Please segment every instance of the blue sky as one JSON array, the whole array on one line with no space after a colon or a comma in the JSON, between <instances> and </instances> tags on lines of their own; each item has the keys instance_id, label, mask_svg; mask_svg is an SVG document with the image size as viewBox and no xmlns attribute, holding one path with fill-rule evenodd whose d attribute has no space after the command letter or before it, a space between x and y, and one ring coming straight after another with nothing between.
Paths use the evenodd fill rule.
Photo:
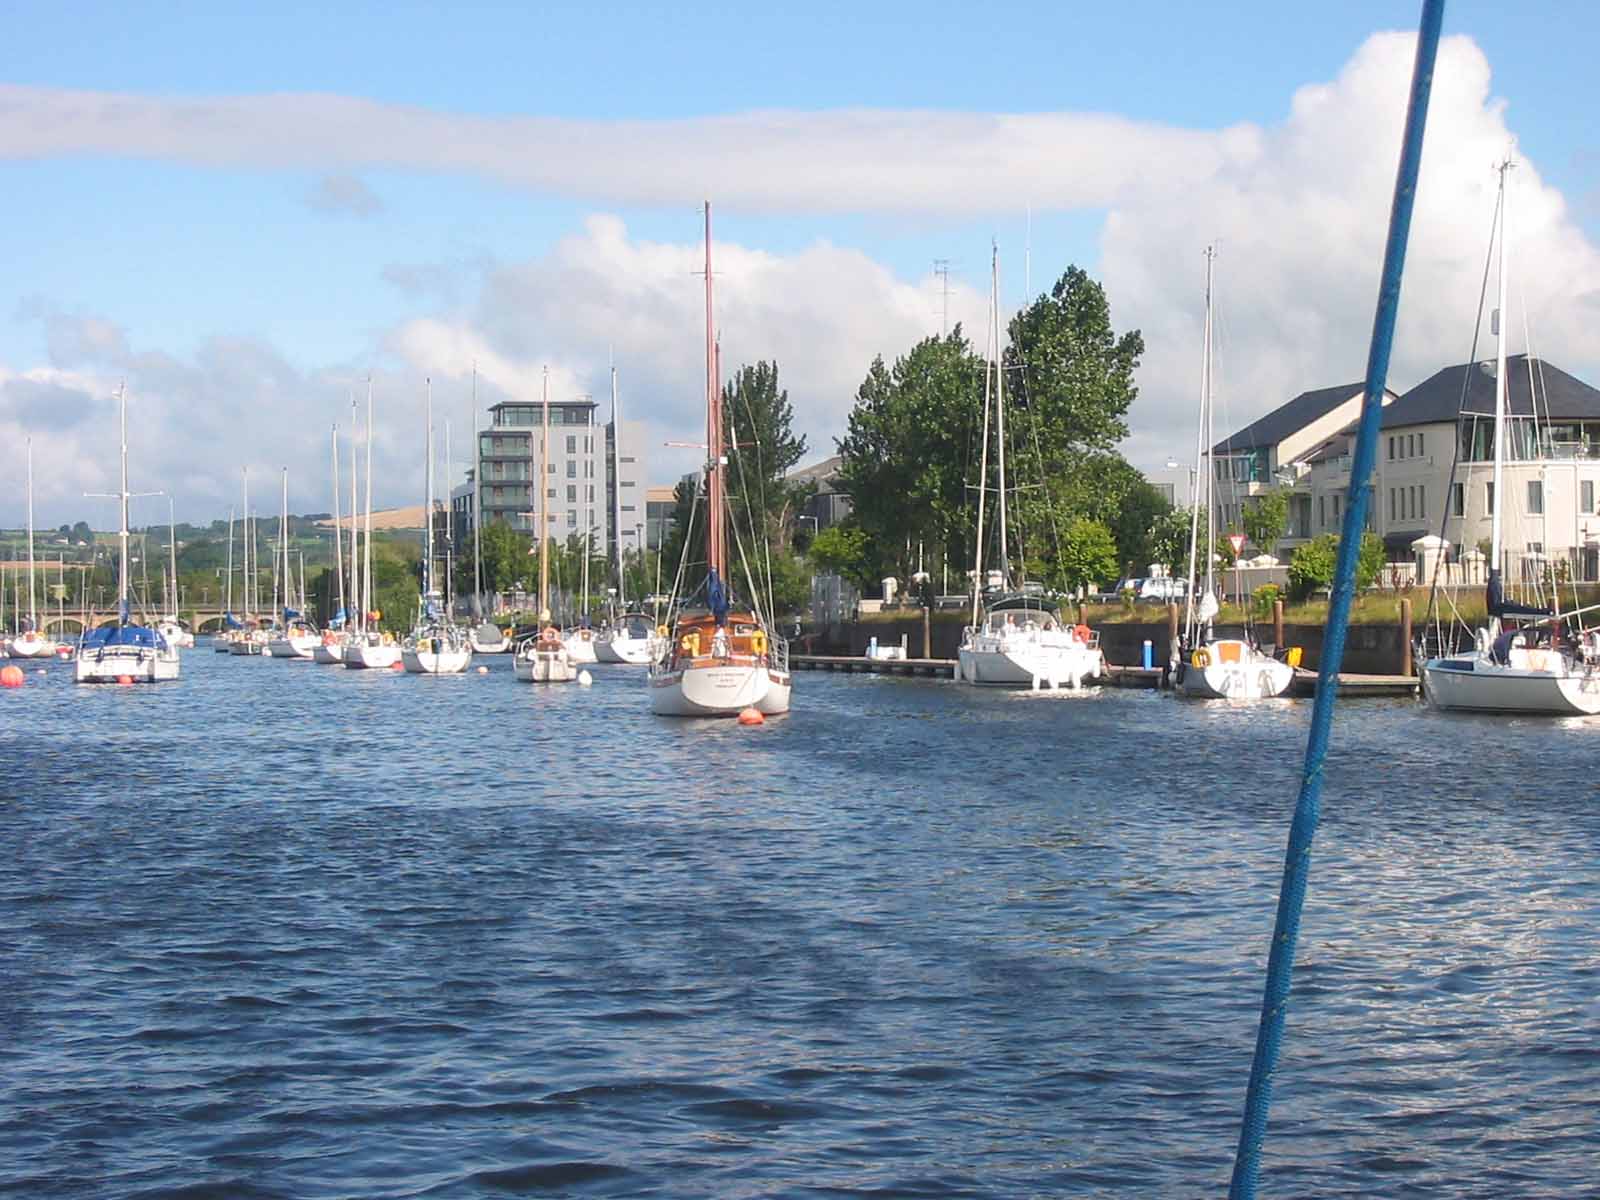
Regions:
<instances>
[{"instance_id":1,"label":"blue sky","mask_svg":"<svg viewBox=\"0 0 1600 1200\"><path fill-rule=\"evenodd\" d=\"M408 113L589 122L701 121L777 110L812 115L857 110L912 114L1106 114L1136 127L1209 137L1242 124L1272 135L1290 116L1296 89L1337 80L1376 30L1414 28L1417 3L1302 5L12 5L0 85L132 96L157 102L296 94L378 101L403 126ZM480 328L497 273L543 270L592 213L615 214L631 242L693 247L700 232L692 188L652 197L646 181L606 179L604 163L574 187L526 186L445 162L458 131L440 135L436 159L394 162L394 146L348 148L283 163L317 128L284 126L282 151L218 165L203 152L0 152L0 369L10 375L137 369L139 355L195 368L187 401L240 411L236 424L249 426L268 404L248 383L226 387L200 378L220 339L266 348L309 389L331 376L378 368L411 398L424 353L396 350L410 322ZM1081 159L1064 143L1025 167L1053 173L1038 184L996 178L991 203L972 183L960 140L932 139L925 164L927 203L828 202L825 187L791 203L735 199L718 210L718 239L755 254L801 263L820 242L858 254L909 292L936 327L939 301L927 274L935 257L951 260L969 326L981 307L990 237L1003 251L1008 304L1023 298L1024 208L1031 204L1032 283L1037 291L1072 261L1122 278L1108 249L1108 212L1129 212L1148 223L1179 222L1190 199L1183 177L1150 180L1135 204L1109 195L1063 199L1062 179L1080 168L1087 180L1107 170L1103 145ZM1591 244L1600 232L1600 142L1586 123L1600 10L1578 3L1531 15L1488 3L1451 4L1446 33L1465 34L1487 62L1493 89L1480 121L1504 120L1544 188L1567 204L1568 232ZM681 424L693 401L666 366L623 339L576 332L569 365L573 388L591 386L603 351L619 339L652 437ZM128 352L117 363L65 362L51 348L65 321L95 318L119 329ZM819 391L812 441L823 453L865 360L810 382ZM1148 335L1176 334L1188 327L1132 291L1112 288L1113 315L1132 310ZM1166 423L1158 406L1180 370L1153 362L1147 430ZM332 180L368 199L367 211L329 210L314 199ZM1345 377L1348 348L1337 362L1295 361L1310 387ZM1287 367L1239 402L1241 422L1289 384ZM952 206L941 203L941 145L967 194ZM822 316L815 341L790 355L862 354L830 342ZM1171 261L1173 292L1194 293L1187 247ZM1151 461L1165 456L1152 435L1134 443L1129 457ZM903 321L882 333L881 353L906 346ZM195 484L193 504L202 512L222 489ZM0 494L0 520L9 520L21 501ZM663 454L659 476L669 480L682 464ZM771 352L753 333L743 357ZM1197 221L1194 253L1214 231Z\"/></svg>"}]
</instances>

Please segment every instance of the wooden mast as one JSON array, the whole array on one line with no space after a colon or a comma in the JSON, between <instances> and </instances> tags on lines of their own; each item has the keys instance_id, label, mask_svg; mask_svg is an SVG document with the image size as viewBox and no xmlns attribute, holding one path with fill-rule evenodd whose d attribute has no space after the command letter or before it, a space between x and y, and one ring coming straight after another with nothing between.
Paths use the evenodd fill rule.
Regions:
<instances>
[{"instance_id":1,"label":"wooden mast","mask_svg":"<svg viewBox=\"0 0 1600 1200\"><path fill-rule=\"evenodd\" d=\"M707 507L708 536L707 549L708 568L717 575L723 587L727 588L723 509L724 505L722 472L723 460L722 419L717 373L713 305L712 244L712 222L711 203L707 201L704 208L705 230L705 264L707 431L708 463Z\"/></svg>"}]
</instances>

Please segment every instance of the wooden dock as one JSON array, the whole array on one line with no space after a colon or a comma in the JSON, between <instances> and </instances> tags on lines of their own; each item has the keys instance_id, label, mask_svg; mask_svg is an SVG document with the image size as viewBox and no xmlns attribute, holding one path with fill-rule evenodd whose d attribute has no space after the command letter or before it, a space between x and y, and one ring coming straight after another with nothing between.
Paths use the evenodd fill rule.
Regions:
<instances>
[{"instance_id":1,"label":"wooden dock","mask_svg":"<svg viewBox=\"0 0 1600 1200\"><path fill-rule=\"evenodd\" d=\"M792 670L814 670L953 679L956 662L952 659L900 658L896 659L870 658L863 656L790 654L789 662ZM1365 698L1411 696L1417 693L1418 681L1414 676L1341 673L1338 678L1338 693L1341 698ZM1166 668L1107 664L1105 677L1100 685L1127 688L1163 689L1169 685ZM1315 695L1318 676L1313 670L1297 669L1289 691L1290 696L1310 697Z\"/></svg>"}]
</instances>

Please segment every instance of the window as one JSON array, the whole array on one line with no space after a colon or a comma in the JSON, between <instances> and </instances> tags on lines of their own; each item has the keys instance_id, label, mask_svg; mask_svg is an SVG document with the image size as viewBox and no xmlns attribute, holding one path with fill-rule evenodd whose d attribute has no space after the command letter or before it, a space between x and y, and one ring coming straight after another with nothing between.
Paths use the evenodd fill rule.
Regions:
<instances>
[{"instance_id":1,"label":"window","mask_svg":"<svg viewBox=\"0 0 1600 1200\"><path fill-rule=\"evenodd\" d=\"M1490 482L1485 484L1486 490L1486 514L1493 516L1495 510L1495 505L1494 484Z\"/></svg>"},{"instance_id":2,"label":"window","mask_svg":"<svg viewBox=\"0 0 1600 1200\"><path fill-rule=\"evenodd\" d=\"M1427 520L1427 511L1425 491L1425 485L1419 485L1417 489L1417 498L1418 508L1417 515L1419 519Z\"/></svg>"},{"instance_id":3,"label":"window","mask_svg":"<svg viewBox=\"0 0 1600 1200\"><path fill-rule=\"evenodd\" d=\"M1318 496L1318 522L1320 528L1327 525L1325 503L1326 497Z\"/></svg>"},{"instance_id":4,"label":"window","mask_svg":"<svg viewBox=\"0 0 1600 1200\"><path fill-rule=\"evenodd\" d=\"M1544 510L1542 480L1528 480L1527 485L1527 511L1531 514L1542 514Z\"/></svg>"},{"instance_id":5,"label":"window","mask_svg":"<svg viewBox=\"0 0 1600 1200\"><path fill-rule=\"evenodd\" d=\"M1396 488L1390 488L1388 493L1389 505L1389 520L1392 522L1396 520Z\"/></svg>"},{"instance_id":6,"label":"window","mask_svg":"<svg viewBox=\"0 0 1600 1200\"><path fill-rule=\"evenodd\" d=\"M631 488L635 486L635 481L631 480L623 480L620 486L624 488ZM1169 490L1173 485L1165 485Z\"/></svg>"},{"instance_id":7,"label":"window","mask_svg":"<svg viewBox=\"0 0 1600 1200\"><path fill-rule=\"evenodd\" d=\"M1420 432L1416 435L1417 439L1417 455L1421 457L1425 456L1424 443L1424 434Z\"/></svg>"},{"instance_id":8,"label":"window","mask_svg":"<svg viewBox=\"0 0 1600 1200\"><path fill-rule=\"evenodd\" d=\"M634 464L637 460L631 456L622 456L620 460L621 464Z\"/></svg>"},{"instance_id":9,"label":"window","mask_svg":"<svg viewBox=\"0 0 1600 1200\"><path fill-rule=\"evenodd\" d=\"M569 528L577 526L577 515L575 510L568 509L566 516L566 523Z\"/></svg>"},{"instance_id":10,"label":"window","mask_svg":"<svg viewBox=\"0 0 1600 1200\"><path fill-rule=\"evenodd\" d=\"M577 463L575 459L568 459L566 463L566 478L571 479L576 478L576 471Z\"/></svg>"},{"instance_id":11,"label":"window","mask_svg":"<svg viewBox=\"0 0 1600 1200\"><path fill-rule=\"evenodd\" d=\"M1339 521L1341 512L1341 497L1336 494L1333 497L1333 517L1336 524Z\"/></svg>"},{"instance_id":12,"label":"window","mask_svg":"<svg viewBox=\"0 0 1600 1200\"><path fill-rule=\"evenodd\" d=\"M587 502L591 504L595 501L595 490L594 485L591 484L587 486Z\"/></svg>"},{"instance_id":13,"label":"window","mask_svg":"<svg viewBox=\"0 0 1600 1200\"><path fill-rule=\"evenodd\" d=\"M574 503L577 499L577 485L568 485L566 489L566 498L568 503Z\"/></svg>"},{"instance_id":14,"label":"window","mask_svg":"<svg viewBox=\"0 0 1600 1200\"><path fill-rule=\"evenodd\" d=\"M1464 517L1465 500L1464 493L1464 483L1453 483L1451 487L1451 515L1455 517Z\"/></svg>"},{"instance_id":15,"label":"window","mask_svg":"<svg viewBox=\"0 0 1600 1200\"><path fill-rule=\"evenodd\" d=\"M566 439L566 451L568 455L572 455L576 453L577 445L577 439L576 435L568 435Z\"/></svg>"},{"instance_id":16,"label":"window","mask_svg":"<svg viewBox=\"0 0 1600 1200\"><path fill-rule=\"evenodd\" d=\"M1582 480L1580 486L1580 497L1581 511L1588 513L1595 511L1595 485L1593 480Z\"/></svg>"},{"instance_id":17,"label":"window","mask_svg":"<svg viewBox=\"0 0 1600 1200\"><path fill-rule=\"evenodd\" d=\"M1387 456L1390 461L1393 461L1395 457L1395 436L1390 436L1387 440Z\"/></svg>"},{"instance_id":18,"label":"window","mask_svg":"<svg viewBox=\"0 0 1600 1200\"><path fill-rule=\"evenodd\" d=\"M623 505L621 509L622 512L635 512L635 506L629 505Z\"/></svg>"},{"instance_id":19,"label":"window","mask_svg":"<svg viewBox=\"0 0 1600 1200\"><path fill-rule=\"evenodd\" d=\"M555 474L557 469L555 462L550 462L547 467L547 472L550 474Z\"/></svg>"}]
</instances>

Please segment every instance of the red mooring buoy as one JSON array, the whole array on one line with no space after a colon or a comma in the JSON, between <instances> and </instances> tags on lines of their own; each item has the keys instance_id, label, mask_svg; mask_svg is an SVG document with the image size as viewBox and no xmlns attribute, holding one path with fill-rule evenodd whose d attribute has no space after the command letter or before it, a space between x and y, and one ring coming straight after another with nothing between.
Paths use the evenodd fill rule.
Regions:
<instances>
[{"instance_id":1,"label":"red mooring buoy","mask_svg":"<svg viewBox=\"0 0 1600 1200\"><path fill-rule=\"evenodd\" d=\"M738 716L739 725L754 726L764 725L765 717L759 710L753 707L747 707L740 712Z\"/></svg>"}]
</instances>

